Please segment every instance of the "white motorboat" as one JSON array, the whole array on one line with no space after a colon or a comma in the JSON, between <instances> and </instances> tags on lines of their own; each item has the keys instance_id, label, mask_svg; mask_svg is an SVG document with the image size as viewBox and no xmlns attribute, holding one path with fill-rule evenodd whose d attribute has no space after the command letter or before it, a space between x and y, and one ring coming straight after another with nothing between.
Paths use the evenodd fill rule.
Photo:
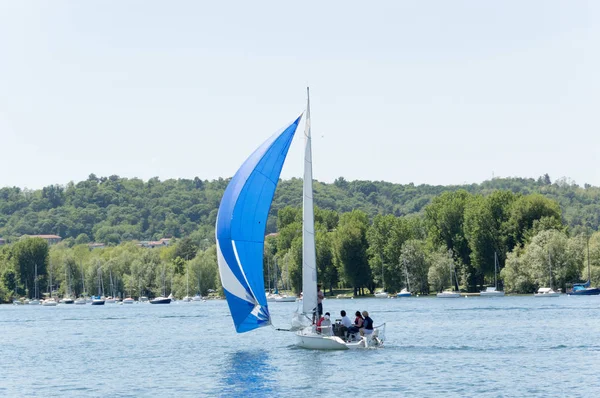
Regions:
<instances>
[{"instance_id":1,"label":"white motorboat","mask_svg":"<svg viewBox=\"0 0 600 398\"><path fill-rule=\"evenodd\" d=\"M505 292L496 290L496 287L486 287L486 290L480 292L480 296L485 297L500 297L505 296Z\"/></svg>"},{"instance_id":2,"label":"white motorboat","mask_svg":"<svg viewBox=\"0 0 600 398\"><path fill-rule=\"evenodd\" d=\"M389 294L388 293L384 291L379 291L381 292L376 292L374 295L375 298L388 298L389 296Z\"/></svg>"},{"instance_id":3,"label":"white motorboat","mask_svg":"<svg viewBox=\"0 0 600 398\"><path fill-rule=\"evenodd\" d=\"M125 304L134 304L135 302L136 301L132 298L130 297L126 297L128 298L123 299L122 303Z\"/></svg>"},{"instance_id":4,"label":"white motorboat","mask_svg":"<svg viewBox=\"0 0 600 398\"><path fill-rule=\"evenodd\" d=\"M59 304L52 298L47 299L43 300L41 305L44 306L56 306Z\"/></svg>"},{"instance_id":5,"label":"white motorboat","mask_svg":"<svg viewBox=\"0 0 600 398\"><path fill-rule=\"evenodd\" d=\"M22 301L19 299L14 299L13 301L13 305L23 305L23 301Z\"/></svg>"},{"instance_id":6,"label":"white motorboat","mask_svg":"<svg viewBox=\"0 0 600 398\"><path fill-rule=\"evenodd\" d=\"M204 301L204 299L198 294L196 295L192 298L192 301L196 301L194 302L200 301Z\"/></svg>"},{"instance_id":7,"label":"white motorboat","mask_svg":"<svg viewBox=\"0 0 600 398\"><path fill-rule=\"evenodd\" d=\"M438 293L437 292L437 297L440 298L459 298L461 297L459 292L454 291L450 290L445 290L445 291Z\"/></svg>"},{"instance_id":8,"label":"white motorboat","mask_svg":"<svg viewBox=\"0 0 600 398\"><path fill-rule=\"evenodd\" d=\"M138 298L138 301L141 303L148 303L149 301L148 297L144 296L142 296Z\"/></svg>"},{"instance_id":9,"label":"white motorboat","mask_svg":"<svg viewBox=\"0 0 600 398\"><path fill-rule=\"evenodd\" d=\"M559 297L560 293L555 291L551 288L539 288L537 292L535 294L534 292L534 297Z\"/></svg>"},{"instance_id":10,"label":"white motorboat","mask_svg":"<svg viewBox=\"0 0 600 398\"><path fill-rule=\"evenodd\" d=\"M36 299L31 299L33 300L30 300L28 304L31 305L40 305L41 303L41 301Z\"/></svg>"},{"instance_id":11,"label":"white motorboat","mask_svg":"<svg viewBox=\"0 0 600 398\"><path fill-rule=\"evenodd\" d=\"M298 297L293 296L289 296L284 294L282 295L281 295L275 299L275 302L295 302L297 298Z\"/></svg>"},{"instance_id":12,"label":"white motorboat","mask_svg":"<svg viewBox=\"0 0 600 398\"><path fill-rule=\"evenodd\" d=\"M79 298L75 300L74 304L77 305L84 305L88 302L87 301L86 299L82 297L83 298Z\"/></svg>"},{"instance_id":13,"label":"white motorboat","mask_svg":"<svg viewBox=\"0 0 600 398\"><path fill-rule=\"evenodd\" d=\"M352 295L340 294L339 294L335 297L338 299L352 299L353 297ZM297 300L299 300L298 298Z\"/></svg>"},{"instance_id":14,"label":"white motorboat","mask_svg":"<svg viewBox=\"0 0 600 398\"><path fill-rule=\"evenodd\" d=\"M480 292L480 296L485 297L502 297L506 294L504 293L506 292L497 290L497 275L498 263L497 254L495 251L494 256L494 263L495 267L494 272L494 287L486 287L486 290Z\"/></svg>"},{"instance_id":15,"label":"white motorboat","mask_svg":"<svg viewBox=\"0 0 600 398\"><path fill-rule=\"evenodd\" d=\"M60 300L60 304L74 304L74 299L70 297L64 297L64 298Z\"/></svg>"}]
</instances>

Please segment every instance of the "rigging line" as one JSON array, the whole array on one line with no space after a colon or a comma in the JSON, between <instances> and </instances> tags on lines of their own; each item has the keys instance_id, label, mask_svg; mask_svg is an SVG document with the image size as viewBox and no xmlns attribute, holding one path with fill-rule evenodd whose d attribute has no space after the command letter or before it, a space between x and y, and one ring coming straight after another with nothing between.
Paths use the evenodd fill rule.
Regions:
<instances>
[{"instance_id":1,"label":"rigging line","mask_svg":"<svg viewBox=\"0 0 600 398\"><path fill-rule=\"evenodd\" d=\"M294 330L290 328L291 329L287 329L279 328L275 327L272 323L270 323L271 327L275 329L277 331L286 331L290 332L294 331Z\"/></svg>"}]
</instances>

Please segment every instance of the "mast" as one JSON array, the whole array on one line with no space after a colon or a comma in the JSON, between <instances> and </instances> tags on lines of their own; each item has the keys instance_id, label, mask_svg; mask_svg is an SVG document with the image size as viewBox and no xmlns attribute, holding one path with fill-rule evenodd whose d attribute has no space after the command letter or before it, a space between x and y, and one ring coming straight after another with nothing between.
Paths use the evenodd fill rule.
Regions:
<instances>
[{"instance_id":1,"label":"mast","mask_svg":"<svg viewBox=\"0 0 600 398\"><path fill-rule=\"evenodd\" d=\"M410 293L409 279L408 276L408 272L407 268L406 259L404 259L404 263L406 276L406 281L407 289Z\"/></svg>"},{"instance_id":2,"label":"mast","mask_svg":"<svg viewBox=\"0 0 600 398\"><path fill-rule=\"evenodd\" d=\"M305 142L303 189L303 268L302 272L303 282L303 312L306 314L316 311L317 303L317 283L316 254L314 230L313 178L312 169L311 117L310 119L310 104L309 89L307 86L307 103L304 138Z\"/></svg>"},{"instance_id":3,"label":"mast","mask_svg":"<svg viewBox=\"0 0 600 398\"><path fill-rule=\"evenodd\" d=\"M588 272L588 284L591 284L591 275L590 262L590 258L589 241L589 237L588 235L587 244L587 254Z\"/></svg>"},{"instance_id":4,"label":"mast","mask_svg":"<svg viewBox=\"0 0 600 398\"><path fill-rule=\"evenodd\" d=\"M39 291L38 290L38 284L37 267L37 263L35 263L35 269L34 292L34 299L37 300L38 300Z\"/></svg>"},{"instance_id":5,"label":"mast","mask_svg":"<svg viewBox=\"0 0 600 398\"><path fill-rule=\"evenodd\" d=\"M384 293L386 291L385 288L384 271L384 265L382 261L382 285Z\"/></svg>"},{"instance_id":6,"label":"mast","mask_svg":"<svg viewBox=\"0 0 600 398\"><path fill-rule=\"evenodd\" d=\"M497 291L497 265L498 261L497 258L497 254L496 251L494 255L495 267L494 279L495 283L495 288Z\"/></svg>"},{"instance_id":7,"label":"mast","mask_svg":"<svg viewBox=\"0 0 600 398\"><path fill-rule=\"evenodd\" d=\"M86 297L87 293L85 287L85 278L83 266L80 260L81 271L82 281L82 293L83 297Z\"/></svg>"},{"instance_id":8,"label":"mast","mask_svg":"<svg viewBox=\"0 0 600 398\"><path fill-rule=\"evenodd\" d=\"M550 282L549 285L550 289L552 289L552 281L551 264L551 257L550 250L548 253L549 269Z\"/></svg>"}]
</instances>

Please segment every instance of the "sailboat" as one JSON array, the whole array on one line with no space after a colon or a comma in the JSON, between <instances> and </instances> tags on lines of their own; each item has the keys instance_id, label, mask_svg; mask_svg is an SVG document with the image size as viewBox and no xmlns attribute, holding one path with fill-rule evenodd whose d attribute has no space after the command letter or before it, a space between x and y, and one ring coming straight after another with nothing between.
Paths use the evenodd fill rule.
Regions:
<instances>
[{"instance_id":1,"label":"sailboat","mask_svg":"<svg viewBox=\"0 0 600 398\"><path fill-rule=\"evenodd\" d=\"M74 300L71 296L70 275L68 272L66 265L65 267L65 275L66 291L66 295L60 301L61 304L74 304Z\"/></svg>"},{"instance_id":2,"label":"sailboat","mask_svg":"<svg viewBox=\"0 0 600 398\"><path fill-rule=\"evenodd\" d=\"M385 289L384 270L384 265L382 260L382 284L383 286L381 291L377 292L374 294L375 298L388 298L389 296Z\"/></svg>"},{"instance_id":3,"label":"sailboat","mask_svg":"<svg viewBox=\"0 0 600 398\"><path fill-rule=\"evenodd\" d=\"M413 295L410 291L409 281L406 260L404 260L404 264L406 277L406 287L402 289L399 293L396 294L396 297L400 298L405 297L410 297Z\"/></svg>"},{"instance_id":4,"label":"sailboat","mask_svg":"<svg viewBox=\"0 0 600 398\"><path fill-rule=\"evenodd\" d=\"M458 291L454 291L453 288L452 289L448 289L443 291L444 292L437 293L437 297L440 298L460 298L460 294ZM450 270L450 281L452 286L453 284L453 274L456 278L455 272L451 269Z\"/></svg>"},{"instance_id":5,"label":"sailboat","mask_svg":"<svg viewBox=\"0 0 600 398\"><path fill-rule=\"evenodd\" d=\"M494 264L495 268L494 273L494 287L486 287L486 290L480 292L480 296L491 297L500 297L505 295L505 293L506 292L497 290L498 286L497 285L497 277L498 263L497 254L495 251L494 256Z\"/></svg>"},{"instance_id":6,"label":"sailboat","mask_svg":"<svg viewBox=\"0 0 600 398\"><path fill-rule=\"evenodd\" d=\"M581 283L573 284L573 290L567 294L571 295L600 295L600 288L596 287L591 287L591 272L590 263L589 242L588 238L587 245L587 251L588 279L586 283Z\"/></svg>"},{"instance_id":7,"label":"sailboat","mask_svg":"<svg viewBox=\"0 0 600 398\"><path fill-rule=\"evenodd\" d=\"M163 283L163 287L162 296L157 297L151 300L150 301L151 304L170 304L171 302L171 298L169 297L164 297L166 293L166 287L165 272L165 268L163 265L163 271L162 275Z\"/></svg>"},{"instance_id":8,"label":"sailboat","mask_svg":"<svg viewBox=\"0 0 600 398\"><path fill-rule=\"evenodd\" d=\"M189 297L189 266L186 262L186 296L181 300L184 302L189 302L193 300L191 299L193 298Z\"/></svg>"},{"instance_id":9,"label":"sailboat","mask_svg":"<svg viewBox=\"0 0 600 398\"><path fill-rule=\"evenodd\" d=\"M37 263L35 263L34 282L34 295L33 299L29 301L29 305L40 305L39 294L38 280L37 269Z\"/></svg>"},{"instance_id":10,"label":"sailboat","mask_svg":"<svg viewBox=\"0 0 600 398\"><path fill-rule=\"evenodd\" d=\"M81 268L82 286L82 290L81 297L80 297L75 300L75 304L78 305L85 305L87 302L86 296L87 294L85 287L85 278L83 266L80 262Z\"/></svg>"},{"instance_id":11,"label":"sailboat","mask_svg":"<svg viewBox=\"0 0 600 398\"><path fill-rule=\"evenodd\" d=\"M534 292L534 297L559 297L560 293L553 290L552 287L552 283L551 262L551 257L549 252L548 255L549 275L550 287L545 287L539 288L537 292L535 294Z\"/></svg>"},{"instance_id":12,"label":"sailboat","mask_svg":"<svg viewBox=\"0 0 600 398\"><path fill-rule=\"evenodd\" d=\"M217 255L221 280L236 331L240 333L271 325L271 319L264 287L263 264L265 228L270 206L278 183L280 174L292 140L302 117L301 115L287 127L273 135L251 154L232 178L223 195L217 216L216 231ZM303 289L302 312L299 316L309 320L317 306L317 285L312 178L312 162L310 128L310 108L306 112L305 142L303 220ZM297 332L296 337L297 345L304 348L338 350L353 348L366 347L366 337L355 343L347 343L339 337L317 333L315 325L310 325ZM374 331L370 338L371 341L380 341Z\"/></svg>"},{"instance_id":13,"label":"sailboat","mask_svg":"<svg viewBox=\"0 0 600 398\"><path fill-rule=\"evenodd\" d=\"M52 297L52 269L51 266L48 273L49 277L48 284L48 288L49 298L46 299L42 301L42 306L57 306L58 302Z\"/></svg>"},{"instance_id":14,"label":"sailboat","mask_svg":"<svg viewBox=\"0 0 600 398\"><path fill-rule=\"evenodd\" d=\"M103 293L102 284L102 280L101 269L99 266L98 271L98 295L94 297L92 297L92 300L91 305L105 305L105 301L102 295Z\"/></svg>"}]
</instances>

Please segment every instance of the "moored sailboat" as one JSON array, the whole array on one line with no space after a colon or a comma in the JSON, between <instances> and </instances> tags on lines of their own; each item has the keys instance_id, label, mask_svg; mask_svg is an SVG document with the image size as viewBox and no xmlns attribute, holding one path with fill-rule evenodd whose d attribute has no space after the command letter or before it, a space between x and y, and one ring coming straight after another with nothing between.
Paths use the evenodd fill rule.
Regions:
<instances>
[{"instance_id":1,"label":"moored sailboat","mask_svg":"<svg viewBox=\"0 0 600 398\"><path fill-rule=\"evenodd\" d=\"M549 252L548 254L549 278L549 283L550 287L540 287L536 293L534 293L534 297L559 297L560 293L553 290L552 285L552 278L551 261L551 257Z\"/></svg>"},{"instance_id":2,"label":"moored sailboat","mask_svg":"<svg viewBox=\"0 0 600 398\"><path fill-rule=\"evenodd\" d=\"M441 298L460 298L460 292L452 289L447 289L439 293L437 293L436 297ZM451 268L450 273L450 282L452 286L453 284L453 275L456 277L455 273ZM457 279L457 283L458 285L458 281Z\"/></svg>"},{"instance_id":3,"label":"moored sailboat","mask_svg":"<svg viewBox=\"0 0 600 398\"><path fill-rule=\"evenodd\" d=\"M489 297L501 297L505 295L505 293L506 292L497 290L498 289L497 278L498 261L497 257L497 253L495 251L494 256L494 287L487 287L485 291L480 291L480 296Z\"/></svg>"},{"instance_id":4,"label":"moored sailboat","mask_svg":"<svg viewBox=\"0 0 600 398\"><path fill-rule=\"evenodd\" d=\"M400 292L396 294L396 297L400 298L405 297L411 297L412 293L410 292L410 288L408 274L408 270L406 262L406 260L404 260L405 273L406 277L406 288L403 288Z\"/></svg>"},{"instance_id":5,"label":"moored sailboat","mask_svg":"<svg viewBox=\"0 0 600 398\"><path fill-rule=\"evenodd\" d=\"M572 291L568 292L569 295L583 296L584 295L600 295L600 288L596 287L591 287L591 274L590 259L589 242L588 238L587 245L587 256L588 274L588 278L587 282L574 284L573 285Z\"/></svg>"}]
</instances>

